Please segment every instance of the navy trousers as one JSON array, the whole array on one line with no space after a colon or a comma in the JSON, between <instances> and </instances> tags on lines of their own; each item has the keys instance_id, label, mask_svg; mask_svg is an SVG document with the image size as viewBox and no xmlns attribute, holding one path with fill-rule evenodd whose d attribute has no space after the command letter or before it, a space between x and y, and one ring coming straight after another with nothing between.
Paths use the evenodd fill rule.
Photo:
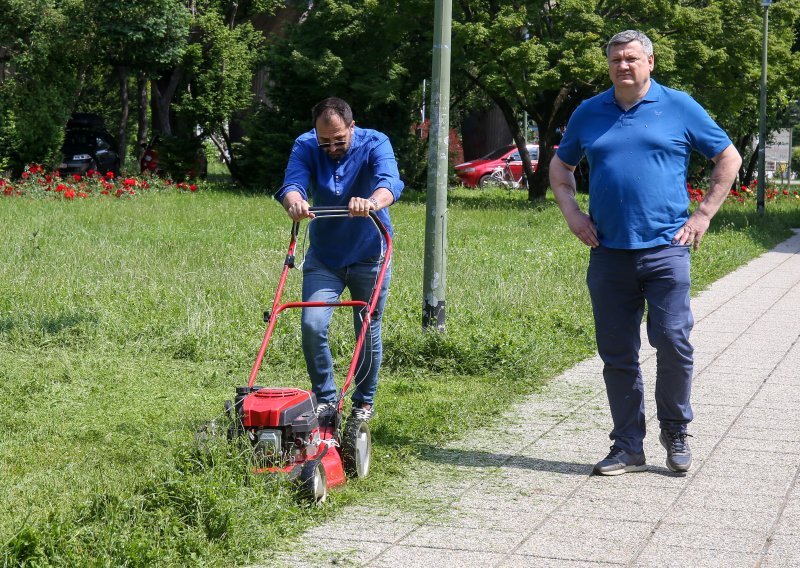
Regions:
<instances>
[{"instance_id":1,"label":"navy trousers","mask_svg":"<svg viewBox=\"0 0 800 568\"><path fill-rule=\"evenodd\" d=\"M603 373L614 427L610 435L616 446L630 452L642 452L646 432L642 375L639 363L640 327L646 304L647 308L647 331L649 342L657 351L657 369L655 396L660 427L672 431L684 431L693 417L690 400L693 365L693 348L688 339L694 322L690 307L690 266L689 247L672 245L638 250L609 249L601 246L591 250L587 279L593 309L598 352L604 364Z\"/></svg>"}]
</instances>

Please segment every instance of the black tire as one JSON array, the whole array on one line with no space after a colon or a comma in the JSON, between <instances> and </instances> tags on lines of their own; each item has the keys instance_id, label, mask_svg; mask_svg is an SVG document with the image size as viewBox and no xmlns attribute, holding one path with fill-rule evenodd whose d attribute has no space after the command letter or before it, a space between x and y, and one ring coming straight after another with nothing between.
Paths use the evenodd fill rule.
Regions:
<instances>
[{"instance_id":1,"label":"black tire","mask_svg":"<svg viewBox=\"0 0 800 568\"><path fill-rule=\"evenodd\" d=\"M317 503L323 503L326 499L328 495L327 478L324 468L320 460L312 460L303 465L298 479L299 483L299 492L302 498Z\"/></svg>"},{"instance_id":2,"label":"black tire","mask_svg":"<svg viewBox=\"0 0 800 568\"><path fill-rule=\"evenodd\" d=\"M495 172L490 175L486 179L481 187L485 189L491 189L502 188L506 186L506 184L503 180L503 174Z\"/></svg>"},{"instance_id":3,"label":"black tire","mask_svg":"<svg viewBox=\"0 0 800 568\"><path fill-rule=\"evenodd\" d=\"M348 421L343 432L341 449L344 470L348 477L361 479L368 475L371 463L371 434L367 422L351 418Z\"/></svg>"},{"instance_id":4,"label":"black tire","mask_svg":"<svg viewBox=\"0 0 800 568\"><path fill-rule=\"evenodd\" d=\"M493 175L489 174L484 174L486 175L481 176L477 184L478 189L482 189L487 188L489 183L491 183L490 181Z\"/></svg>"}]
</instances>

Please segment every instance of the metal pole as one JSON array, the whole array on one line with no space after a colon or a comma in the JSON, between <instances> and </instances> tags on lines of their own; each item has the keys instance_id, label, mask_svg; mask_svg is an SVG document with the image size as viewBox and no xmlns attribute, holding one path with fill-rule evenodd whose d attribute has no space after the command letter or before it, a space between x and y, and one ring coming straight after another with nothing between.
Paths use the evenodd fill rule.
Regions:
<instances>
[{"instance_id":1,"label":"metal pole","mask_svg":"<svg viewBox=\"0 0 800 568\"><path fill-rule=\"evenodd\" d=\"M768 11L771 0L762 0L762 4L764 8L763 25L762 54L762 61L760 91L759 141L759 168L757 194L757 212L763 215L765 208L765 152L767 139L766 136L766 106L767 84L767 67Z\"/></svg>"},{"instance_id":2,"label":"metal pole","mask_svg":"<svg viewBox=\"0 0 800 568\"><path fill-rule=\"evenodd\" d=\"M431 94L428 166L423 291L423 328L434 328L439 331L445 331L445 320L447 224L447 192L449 133L449 112L452 0L436 0Z\"/></svg>"},{"instance_id":3,"label":"metal pole","mask_svg":"<svg viewBox=\"0 0 800 568\"><path fill-rule=\"evenodd\" d=\"M793 126L789 128L789 141L788 150L787 173L787 184L791 187L792 179L792 167L793 145L792 147L793 139Z\"/></svg>"}]
</instances>

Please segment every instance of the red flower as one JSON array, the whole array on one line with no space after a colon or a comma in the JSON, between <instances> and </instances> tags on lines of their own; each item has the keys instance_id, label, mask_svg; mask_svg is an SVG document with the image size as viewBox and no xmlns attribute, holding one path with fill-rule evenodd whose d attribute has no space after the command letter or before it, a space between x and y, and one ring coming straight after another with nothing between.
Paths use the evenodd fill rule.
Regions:
<instances>
[{"instance_id":1,"label":"red flower","mask_svg":"<svg viewBox=\"0 0 800 568\"><path fill-rule=\"evenodd\" d=\"M73 174L72 176L75 182L79 182L81 179L81 175L79 174Z\"/></svg>"},{"instance_id":2,"label":"red flower","mask_svg":"<svg viewBox=\"0 0 800 568\"><path fill-rule=\"evenodd\" d=\"M136 185L136 181L135 180L130 178L127 178L122 181L123 185L127 187L131 187Z\"/></svg>"},{"instance_id":3,"label":"red flower","mask_svg":"<svg viewBox=\"0 0 800 568\"><path fill-rule=\"evenodd\" d=\"M28 179L30 174L29 173L28 171L24 171L23 173L22 171L21 177L24 179Z\"/></svg>"},{"instance_id":4,"label":"red flower","mask_svg":"<svg viewBox=\"0 0 800 568\"><path fill-rule=\"evenodd\" d=\"M113 171L109 171L104 175L109 179L113 179L115 176Z\"/></svg>"},{"instance_id":5,"label":"red flower","mask_svg":"<svg viewBox=\"0 0 800 568\"><path fill-rule=\"evenodd\" d=\"M193 184L189 186L190 191L195 192L197 190L197 186L194 184Z\"/></svg>"},{"instance_id":6,"label":"red flower","mask_svg":"<svg viewBox=\"0 0 800 568\"><path fill-rule=\"evenodd\" d=\"M77 193L77 196L81 198L85 198L89 196L88 195L86 192L82 192L82 191Z\"/></svg>"},{"instance_id":7,"label":"red flower","mask_svg":"<svg viewBox=\"0 0 800 568\"><path fill-rule=\"evenodd\" d=\"M71 189L67 189L63 194L65 199L74 199L76 194L75 190Z\"/></svg>"},{"instance_id":8,"label":"red flower","mask_svg":"<svg viewBox=\"0 0 800 568\"><path fill-rule=\"evenodd\" d=\"M58 184L55 190L57 192L63 192L68 189L68 186L67 186L63 184Z\"/></svg>"}]
</instances>

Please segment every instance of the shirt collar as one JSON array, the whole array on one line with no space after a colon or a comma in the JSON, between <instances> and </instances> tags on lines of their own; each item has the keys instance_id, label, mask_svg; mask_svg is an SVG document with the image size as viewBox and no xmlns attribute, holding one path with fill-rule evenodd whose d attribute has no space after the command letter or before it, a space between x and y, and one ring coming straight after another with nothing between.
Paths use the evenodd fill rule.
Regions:
<instances>
[{"instance_id":1,"label":"shirt collar","mask_svg":"<svg viewBox=\"0 0 800 568\"><path fill-rule=\"evenodd\" d=\"M658 101L663 90L663 87L659 84L651 77L650 80L650 86L647 92L640 102L646 101L649 102L654 102ZM610 89L601 94L601 100L607 104L615 104L614 91L613 85Z\"/></svg>"}]
</instances>

